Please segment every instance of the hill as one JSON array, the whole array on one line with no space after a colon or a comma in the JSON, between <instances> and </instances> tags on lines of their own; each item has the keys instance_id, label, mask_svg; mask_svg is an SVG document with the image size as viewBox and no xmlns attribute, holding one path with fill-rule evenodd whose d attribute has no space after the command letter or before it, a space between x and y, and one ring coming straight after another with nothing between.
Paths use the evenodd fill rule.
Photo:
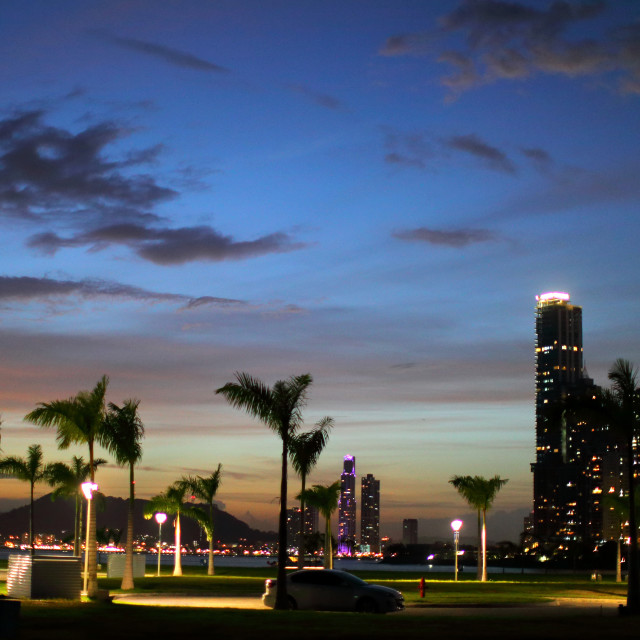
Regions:
<instances>
[{"instance_id":1,"label":"hill","mask_svg":"<svg viewBox=\"0 0 640 640\"><path fill-rule=\"evenodd\" d=\"M34 529L36 533L54 534L60 538L73 532L74 516L74 501L65 499L51 500L50 493L34 501ZM244 522L225 511L215 508L215 539L228 545L243 540L250 544L275 540L277 536L274 532L265 532L251 528ZM97 528L126 529L128 500L115 497L106 497L102 506L97 500ZM0 514L0 535L20 535L28 530L29 514L29 506L25 505L7 512ZM143 516L144 505L149 501L141 499L135 499L134 530L137 535L149 535L157 538L158 526L154 519L145 520ZM196 523L188 518L181 518L182 540L186 543L200 539L204 545L205 537ZM168 532L172 529L169 519L163 530L163 539L168 540L172 534Z\"/></svg>"}]
</instances>

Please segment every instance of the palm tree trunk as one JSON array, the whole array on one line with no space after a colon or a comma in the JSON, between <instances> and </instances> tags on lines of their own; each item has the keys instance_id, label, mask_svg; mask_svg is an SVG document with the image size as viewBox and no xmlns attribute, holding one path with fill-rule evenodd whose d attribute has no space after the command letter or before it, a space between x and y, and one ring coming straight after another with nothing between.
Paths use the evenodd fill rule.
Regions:
<instances>
[{"instance_id":1,"label":"palm tree trunk","mask_svg":"<svg viewBox=\"0 0 640 640\"><path fill-rule=\"evenodd\" d=\"M482 520L481 511L482 510L478 509L478 520L477 524L478 532L477 555L477 580L482 581L482 558L481 554L482 544Z\"/></svg>"},{"instance_id":2,"label":"palm tree trunk","mask_svg":"<svg viewBox=\"0 0 640 640\"><path fill-rule=\"evenodd\" d=\"M90 598L96 597L98 591L97 574L97 552L96 529L96 509L90 509L88 527L87 544L84 552L88 554L88 571L87 594ZM91 482L95 482L94 455L94 445L93 440L89 440L89 459L91 478Z\"/></svg>"},{"instance_id":3,"label":"palm tree trunk","mask_svg":"<svg viewBox=\"0 0 640 640\"><path fill-rule=\"evenodd\" d=\"M175 542L174 565L174 569L173 576L182 576L181 555L181 535L180 518L180 514L178 510L175 521Z\"/></svg>"},{"instance_id":4,"label":"palm tree trunk","mask_svg":"<svg viewBox=\"0 0 640 640\"><path fill-rule=\"evenodd\" d=\"M287 596L285 578L286 580L287 544L287 525L286 521L287 493L287 468L288 446L288 425L284 425L282 436L283 445L282 454L281 477L280 506L278 542L279 540L276 592L276 599L274 609L287 609L289 606Z\"/></svg>"},{"instance_id":5,"label":"palm tree trunk","mask_svg":"<svg viewBox=\"0 0 640 640\"><path fill-rule=\"evenodd\" d=\"M82 514L82 503L80 495L78 491L76 491L75 498L75 507L74 530L74 556L79 557L82 555L81 548Z\"/></svg>"},{"instance_id":6,"label":"palm tree trunk","mask_svg":"<svg viewBox=\"0 0 640 640\"><path fill-rule=\"evenodd\" d=\"M627 471L629 490L629 534L630 538L629 547L629 556L627 602L628 613L640 613L640 578L638 562L638 553L637 526L635 496L634 459L633 436L633 430L630 430L630 434L627 440Z\"/></svg>"},{"instance_id":7,"label":"palm tree trunk","mask_svg":"<svg viewBox=\"0 0 640 640\"><path fill-rule=\"evenodd\" d=\"M299 532L298 555L298 568L302 569L304 565L304 541L305 519L305 505L304 494L306 483L306 474L302 473L301 476L302 485L301 489L300 510L300 525Z\"/></svg>"},{"instance_id":8,"label":"palm tree trunk","mask_svg":"<svg viewBox=\"0 0 640 640\"><path fill-rule=\"evenodd\" d=\"M486 511L484 508L482 511L482 572L481 581L487 581L487 573L486 550Z\"/></svg>"},{"instance_id":9,"label":"palm tree trunk","mask_svg":"<svg viewBox=\"0 0 640 640\"><path fill-rule=\"evenodd\" d=\"M621 560L622 560L621 553L621 539L618 535L617 544L616 567L616 583L622 583Z\"/></svg>"},{"instance_id":10,"label":"palm tree trunk","mask_svg":"<svg viewBox=\"0 0 640 640\"><path fill-rule=\"evenodd\" d=\"M331 521L330 516L326 518L325 540L324 549L324 568L329 569L333 569L333 555L332 542L331 525Z\"/></svg>"},{"instance_id":11,"label":"palm tree trunk","mask_svg":"<svg viewBox=\"0 0 640 640\"><path fill-rule=\"evenodd\" d=\"M31 482L30 491L30 504L29 527L29 536L30 550L30 554L33 558L35 552L34 547L34 541L33 536L34 526L34 482Z\"/></svg>"},{"instance_id":12,"label":"palm tree trunk","mask_svg":"<svg viewBox=\"0 0 640 640\"><path fill-rule=\"evenodd\" d=\"M209 504L210 535L209 538L209 551L208 566L207 575L215 575L214 562L214 531L213 508L213 495Z\"/></svg>"},{"instance_id":13,"label":"palm tree trunk","mask_svg":"<svg viewBox=\"0 0 640 640\"><path fill-rule=\"evenodd\" d=\"M127 532L127 537L125 545L125 563L121 588L123 590L129 590L134 588L133 569L133 536L134 514L135 487L134 476L134 464L130 462L130 469L129 500L128 509Z\"/></svg>"}]
</instances>

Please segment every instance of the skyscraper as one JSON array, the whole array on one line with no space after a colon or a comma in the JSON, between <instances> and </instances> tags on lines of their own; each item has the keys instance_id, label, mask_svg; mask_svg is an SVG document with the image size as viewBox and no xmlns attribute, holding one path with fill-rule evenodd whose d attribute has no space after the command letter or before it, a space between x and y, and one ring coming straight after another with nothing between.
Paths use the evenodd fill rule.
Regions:
<instances>
[{"instance_id":1,"label":"skyscraper","mask_svg":"<svg viewBox=\"0 0 640 640\"><path fill-rule=\"evenodd\" d=\"M412 544L413 545L417 544L418 540L418 519L403 519L403 529L402 540L404 545Z\"/></svg>"},{"instance_id":2,"label":"skyscraper","mask_svg":"<svg viewBox=\"0 0 640 640\"><path fill-rule=\"evenodd\" d=\"M582 309L570 303L569 293L551 292L537 296L535 325L536 337L535 352L536 388L536 461L532 465L534 488L533 530L536 537L575 539L577 495L576 470L568 449L570 438L565 424L564 428L550 410L557 403L578 387L584 376L582 330Z\"/></svg>"},{"instance_id":3,"label":"skyscraper","mask_svg":"<svg viewBox=\"0 0 640 640\"><path fill-rule=\"evenodd\" d=\"M352 555L356 539L356 505L355 482L356 478L355 469L355 457L347 454L344 458L343 469L341 476L341 486L339 502L338 545L338 552L347 555Z\"/></svg>"},{"instance_id":4,"label":"skyscraper","mask_svg":"<svg viewBox=\"0 0 640 640\"><path fill-rule=\"evenodd\" d=\"M380 536L379 532L380 514L380 481L375 479L372 474L368 474L361 478L361 518L360 539L362 548L368 548L371 553L379 553L380 549Z\"/></svg>"}]
</instances>

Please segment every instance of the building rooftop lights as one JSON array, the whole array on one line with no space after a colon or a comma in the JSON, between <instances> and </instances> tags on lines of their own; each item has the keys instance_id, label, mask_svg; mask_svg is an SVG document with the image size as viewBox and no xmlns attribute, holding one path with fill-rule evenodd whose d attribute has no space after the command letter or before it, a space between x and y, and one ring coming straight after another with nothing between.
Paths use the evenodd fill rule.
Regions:
<instances>
[{"instance_id":1,"label":"building rooftop lights","mask_svg":"<svg viewBox=\"0 0 640 640\"><path fill-rule=\"evenodd\" d=\"M563 292L548 292L536 296L536 301L543 301L556 300L569 301L570 297L569 293Z\"/></svg>"}]
</instances>

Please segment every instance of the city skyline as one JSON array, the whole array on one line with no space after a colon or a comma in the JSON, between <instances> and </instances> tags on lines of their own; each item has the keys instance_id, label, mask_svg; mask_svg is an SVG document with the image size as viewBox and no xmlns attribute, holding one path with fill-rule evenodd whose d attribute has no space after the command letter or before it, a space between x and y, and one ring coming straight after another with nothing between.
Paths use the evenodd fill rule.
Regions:
<instances>
[{"instance_id":1,"label":"city skyline","mask_svg":"<svg viewBox=\"0 0 640 640\"><path fill-rule=\"evenodd\" d=\"M314 379L304 417L307 427L328 414L336 426L307 484L327 484L338 478L345 451L383 482L381 534L401 538L403 518L418 518L421 537L447 537L451 519L470 513L447 481L455 474L509 477L488 517L490 539L516 538L532 505L531 461L535 459L535 295L563 290L583 309L584 366L596 384L607 386L607 370L618 356L640 364L637 318L640 314L638 188L640 71L638 2L395 1L299 3L244 1L155 3L148 0L42 1L4 6L0 43L3 100L0 106L0 216L4 238L0 274L0 405L3 454L23 455L30 444L42 443L47 462L87 454L81 446L58 452L54 434L21 421L39 403L72 396L109 375L108 401L137 397L147 434L136 486L139 497L150 498L185 473L209 473L222 462L224 471L218 499L233 514L255 527L276 528L280 442L267 428L229 406L213 392L244 370L268 383L309 372ZM127 474L110 463L97 474L101 489L113 496L126 495ZM0 481L0 510L27 501L23 485L7 479ZM297 478L290 474L289 506L294 507Z\"/></svg>"}]
</instances>

